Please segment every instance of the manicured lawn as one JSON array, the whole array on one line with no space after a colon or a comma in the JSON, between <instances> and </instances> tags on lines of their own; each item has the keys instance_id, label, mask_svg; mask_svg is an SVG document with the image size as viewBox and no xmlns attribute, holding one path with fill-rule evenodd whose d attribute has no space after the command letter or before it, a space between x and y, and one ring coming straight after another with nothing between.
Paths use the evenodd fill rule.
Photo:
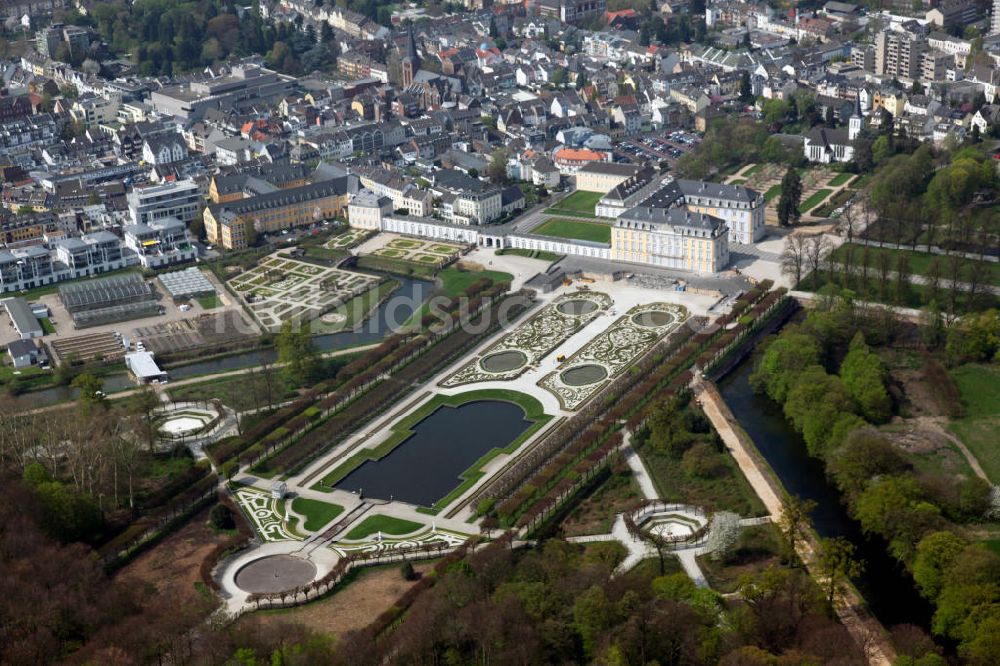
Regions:
<instances>
[{"instance_id":1,"label":"manicured lawn","mask_svg":"<svg viewBox=\"0 0 1000 666\"><path fill-rule=\"evenodd\" d=\"M329 248L318 245L303 248L305 251L305 256L312 259L328 262L336 262L348 256L347 250L336 248Z\"/></svg>"},{"instance_id":2,"label":"manicured lawn","mask_svg":"<svg viewBox=\"0 0 1000 666\"><path fill-rule=\"evenodd\" d=\"M573 193L552 206L553 210L560 210L593 215L598 201L604 196L603 193L598 192L578 191Z\"/></svg>"},{"instance_id":3,"label":"manicured lawn","mask_svg":"<svg viewBox=\"0 0 1000 666\"><path fill-rule=\"evenodd\" d=\"M214 294L198 297L197 300L203 309L211 309L222 306L222 302L218 295Z\"/></svg>"},{"instance_id":4,"label":"manicured lawn","mask_svg":"<svg viewBox=\"0 0 1000 666\"><path fill-rule=\"evenodd\" d=\"M508 282L512 280L512 275L503 272L487 270L479 271L473 271L450 267L439 272L437 277L441 280L441 289L443 294L450 297L456 297L462 295L469 286L484 278L490 279L494 282Z\"/></svg>"},{"instance_id":5,"label":"manicured lawn","mask_svg":"<svg viewBox=\"0 0 1000 666\"><path fill-rule=\"evenodd\" d=\"M819 217L829 217L839 207L844 204L855 195L855 192L849 188L845 188L836 193L822 205L812 210L810 214Z\"/></svg>"},{"instance_id":6,"label":"manicured lawn","mask_svg":"<svg viewBox=\"0 0 1000 666\"><path fill-rule=\"evenodd\" d=\"M550 262L560 259L562 256L555 253L538 250L532 250L517 248L508 249L499 251L496 254L506 254L537 259Z\"/></svg>"},{"instance_id":7,"label":"manicured lawn","mask_svg":"<svg viewBox=\"0 0 1000 666\"><path fill-rule=\"evenodd\" d=\"M909 261L909 268L912 274L919 275L927 275L930 271L930 264L936 257L940 263L942 279L946 276L949 257L926 252L907 250L901 250L868 246L868 250L870 258L870 266L875 267L881 254L889 254L891 270L894 270L900 254L907 254ZM853 253L853 261L856 265L860 264L864 246L859 244L844 244L837 248L830 256L841 261L850 248ZM985 262L984 268L988 271L989 281L992 285L1000 286L1000 264L993 262Z\"/></svg>"},{"instance_id":8,"label":"manicured lawn","mask_svg":"<svg viewBox=\"0 0 1000 666\"><path fill-rule=\"evenodd\" d=\"M817 191L799 205L798 209L800 213L805 213L817 206L829 196L832 192L832 190L824 188Z\"/></svg>"},{"instance_id":9,"label":"manicured lawn","mask_svg":"<svg viewBox=\"0 0 1000 666\"><path fill-rule=\"evenodd\" d=\"M737 178L729 182L729 184L734 185L742 185L746 183L746 179L742 178Z\"/></svg>"},{"instance_id":10,"label":"manicured lawn","mask_svg":"<svg viewBox=\"0 0 1000 666\"><path fill-rule=\"evenodd\" d=\"M339 505L301 497L292 500L292 509L305 517L305 524L300 526L311 532L318 530L344 512L344 507Z\"/></svg>"},{"instance_id":11,"label":"manicured lawn","mask_svg":"<svg viewBox=\"0 0 1000 666\"><path fill-rule=\"evenodd\" d=\"M42 328L44 334L46 335L55 333L56 330L50 319L47 317L42 317L38 319L39 323Z\"/></svg>"},{"instance_id":12,"label":"manicured lawn","mask_svg":"<svg viewBox=\"0 0 1000 666\"><path fill-rule=\"evenodd\" d=\"M403 535L411 533L421 528L422 524L385 515L373 515L368 517L346 534L346 539L359 540L380 532L385 535Z\"/></svg>"},{"instance_id":13,"label":"manicured lawn","mask_svg":"<svg viewBox=\"0 0 1000 666\"><path fill-rule=\"evenodd\" d=\"M765 202L769 202L773 199L780 196L782 189L781 184L776 184L767 190L764 195Z\"/></svg>"},{"instance_id":14,"label":"manicured lawn","mask_svg":"<svg viewBox=\"0 0 1000 666\"><path fill-rule=\"evenodd\" d=\"M1000 368L986 365L969 364L952 370L951 374L960 391L966 412L965 417L953 421L950 426L952 430L972 452L978 460L989 478L995 483L1000 483L1000 440L996 437L1000 429Z\"/></svg>"},{"instance_id":15,"label":"manicured lawn","mask_svg":"<svg viewBox=\"0 0 1000 666\"><path fill-rule=\"evenodd\" d=\"M895 278L890 276L885 285L881 285L873 269L870 269L867 282L863 281L861 275L855 275L845 282L843 276L838 274L831 279L828 271L823 270L816 280L811 272L803 278L795 288L806 291L817 292L827 285L833 285L835 294L845 287L852 291L852 297L867 301L917 308L930 304L933 294L930 286L910 283L902 299L897 298L895 291ZM998 307L1000 300L992 293L979 293L973 307L968 302L968 296L964 292L958 295L957 306L958 311L973 309L979 311ZM938 294L938 301L947 297L948 290L942 287Z\"/></svg>"},{"instance_id":16,"label":"manicured lawn","mask_svg":"<svg viewBox=\"0 0 1000 666\"><path fill-rule=\"evenodd\" d=\"M831 187L837 187L842 185L848 182L855 175L848 173L841 173L836 176L830 180L827 184Z\"/></svg>"},{"instance_id":17,"label":"manicured lawn","mask_svg":"<svg viewBox=\"0 0 1000 666\"><path fill-rule=\"evenodd\" d=\"M532 233L545 236L605 243L610 243L611 227L607 224L559 218L549 220L532 231Z\"/></svg>"},{"instance_id":18,"label":"manicured lawn","mask_svg":"<svg viewBox=\"0 0 1000 666\"><path fill-rule=\"evenodd\" d=\"M851 183L850 187L854 189L861 189L867 186L873 176L870 174L866 174L860 176L855 180Z\"/></svg>"},{"instance_id":19,"label":"manicured lawn","mask_svg":"<svg viewBox=\"0 0 1000 666\"><path fill-rule=\"evenodd\" d=\"M759 163L754 165L740 175L744 178L747 178L753 175L759 171L764 167L764 163Z\"/></svg>"}]
</instances>

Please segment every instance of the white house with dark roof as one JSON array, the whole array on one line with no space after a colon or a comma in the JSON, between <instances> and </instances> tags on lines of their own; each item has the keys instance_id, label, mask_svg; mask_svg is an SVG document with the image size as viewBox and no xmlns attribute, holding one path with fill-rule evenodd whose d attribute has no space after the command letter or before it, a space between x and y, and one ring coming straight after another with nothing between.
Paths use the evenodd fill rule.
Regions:
<instances>
[{"instance_id":1,"label":"white house with dark roof","mask_svg":"<svg viewBox=\"0 0 1000 666\"><path fill-rule=\"evenodd\" d=\"M806 134L803 141L803 149L805 158L810 161L826 164L837 162L850 162L854 156L854 142L862 130L864 121L860 109L860 103L856 100L854 113L849 121L849 126L848 130L816 127Z\"/></svg>"},{"instance_id":2,"label":"white house with dark roof","mask_svg":"<svg viewBox=\"0 0 1000 666\"><path fill-rule=\"evenodd\" d=\"M187 152L183 137L179 134L161 134L146 138L143 143L142 155L145 162L154 165L168 164L184 160L187 156Z\"/></svg>"}]
</instances>

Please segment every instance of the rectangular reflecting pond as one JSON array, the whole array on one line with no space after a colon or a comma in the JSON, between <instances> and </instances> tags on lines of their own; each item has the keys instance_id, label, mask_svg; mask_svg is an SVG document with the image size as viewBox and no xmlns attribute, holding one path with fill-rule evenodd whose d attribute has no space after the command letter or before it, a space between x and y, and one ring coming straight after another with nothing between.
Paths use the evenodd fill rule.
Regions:
<instances>
[{"instance_id":1,"label":"rectangular reflecting pond","mask_svg":"<svg viewBox=\"0 0 1000 666\"><path fill-rule=\"evenodd\" d=\"M512 403L495 400L484 400L469 403L458 407L442 406L413 427L413 434L380 460L366 462L335 484L338 489L354 492L362 491L366 497L397 500L423 506L431 506L461 484L461 474L492 449L507 447L532 425L521 407Z\"/></svg>"}]
</instances>

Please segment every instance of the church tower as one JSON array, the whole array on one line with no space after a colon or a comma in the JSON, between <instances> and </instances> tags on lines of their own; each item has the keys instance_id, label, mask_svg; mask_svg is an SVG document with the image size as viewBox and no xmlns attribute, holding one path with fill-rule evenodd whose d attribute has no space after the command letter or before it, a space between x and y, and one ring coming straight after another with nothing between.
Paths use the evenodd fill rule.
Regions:
<instances>
[{"instance_id":1,"label":"church tower","mask_svg":"<svg viewBox=\"0 0 1000 666\"><path fill-rule=\"evenodd\" d=\"M850 141L854 141L860 134L863 127L864 120L861 113L859 100L855 97L855 103L854 112L849 121L849 126L848 137Z\"/></svg>"},{"instance_id":2,"label":"church tower","mask_svg":"<svg viewBox=\"0 0 1000 666\"><path fill-rule=\"evenodd\" d=\"M403 88L407 88L412 84L415 74L420 68L421 61L417 53L413 30L411 25L408 32L406 47L406 52L401 62L402 78Z\"/></svg>"}]
</instances>

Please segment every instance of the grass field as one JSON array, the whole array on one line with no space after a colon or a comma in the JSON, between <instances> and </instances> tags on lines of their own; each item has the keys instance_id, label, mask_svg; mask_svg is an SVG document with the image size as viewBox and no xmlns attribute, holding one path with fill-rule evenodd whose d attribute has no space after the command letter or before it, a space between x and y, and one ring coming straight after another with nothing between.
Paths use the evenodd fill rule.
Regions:
<instances>
[{"instance_id":1,"label":"grass field","mask_svg":"<svg viewBox=\"0 0 1000 666\"><path fill-rule=\"evenodd\" d=\"M992 366L971 364L954 369L951 374L960 391L966 412L965 417L953 421L950 425L952 430L972 452L982 466L987 475L993 483L1000 483L1000 442L997 438L997 434L1000 430L1000 369Z\"/></svg>"},{"instance_id":2,"label":"grass field","mask_svg":"<svg viewBox=\"0 0 1000 666\"><path fill-rule=\"evenodd\" d=\"M560 259L563 255L545 251L514 248L496 251L499 256L505 254L537 259L550 262Z\"/></svg>"},{"instance_id":3,"label":"grass field","mask_svg":"<svg viewBox=\"0 0 1000 666\"><path fill-rule=\"evenodd\" d=\"M851 297L873 302L916 308L928 305L933 298L931 287L927 285L916 284L911 282L900 300L895 291L895 278L890 276L885 285L881 285L871 269L867 282L863 281L860 275L855 275L844 284L843 276L837 275L832 278L825 269L816 280L812 273L805 276L796 288L805 291L817 292L827 285L835 287L832 293L839 293L844 287L852 291ZM969 303L967 293L963 292L958 295L956 309L960 311L967 310L979 311L998 307L1000 301L994 294L980 292L974 305ZM937 297L938 302L948 298L948 289L940 288Z\"/></svg>"},{"instance_id":4,"label":"grass field","mask_svg":"<svg viewBox=\"0 0 1000 666\"><path fill-rule=\"evenodd\" d=\"M248 374L240 374L169 388L168 393L173 401L207 401L217 398L223 400L228 406L240 411L260 408L266 405L267 397L266 383L263 378ZM295 391L287 387L284 381L279 378L274 384L271 397L275 402L298 395Z\"/></svg>"},{"instance_id":5,"label":"grass field","mask_svg":"<svg viewBox=\"0 0 1000 666\"><path fill-rule=\"evenodd\" d=\"M860 176L851 183L850 187L853 189L861 189L867 186L871 180L872 176L871 174L865 174Z\"/></svg>"},{"instance_id":6,"label":"grass field","mask_svg":"<svg viewBox=\"0 0 1000 666\"><path fill-rule=\"evenodd\" d=\"M213 309L221 306L222 302L217 294L213 294L199 297L196 299L203 309Z\"/></svg>"},{"instance_id":7,"label":"grass field","mask_svg":"<svg viewBox=\"0 0 1000 666\"><path fill-rule=\"evenodd\" d=\"M754 165L746 171L740 175L744 178L748 178L761 170L765 166L762 162Z\"/></svg>"},{"instance_id":8,"label":"grass field","mask_svg":"<svg viewBox=\"0 0 1000 666\"><path fill-rule=\"evenodd\" d=\"M812 210L810 214L819 217L830 217L836 209L844 204L855 195L855 191L845 187L836 193L820 206Z\"/></svg>"},{"instance_id":9,"label":"grass field","mask_svg":"<svg viewBox=\"0 0 1000 666\"><path fill-rule=\"evenodd\" d=\"M830 180L827 184L830 187L838 187L848 182L854 175L849 173L840 173Z\"/></svg>"},{"instance_id":10,"label":"grass field","mask_svg":"<svg viewBox=\"0 0 1000 666\"><path fill-rule=\"evenodd\" d=\"M906 254L909 259L909 267L912 274L917 275L927 275L930 271L930 266L933 259L938 258L941 268L942 278L946 277L948 262L948 257L925 252L908 250L899 250L874 246L868 246L871 267L877 266L878 257L882 254L889 254L891 261L891 270L895 270L896 263L900 254ZM849 247L853 251L854 263L859 265L864 246L857 244L844 244L837 248L830 256L835 259L842 260ZM984 268L988 271L990 285L1000 286L1000 264L993 262L984 262Z\"/></svg>"},{"instance_id":11,"label":"grass field","mask_svg":"<svg viewBox=\"0 0 1000 666\"><path fill-rule=\"evenodd\" d=\"M555 212L561 212L563 211L576 214L582 214L588 216L593 216L597 202L605 195L599 192L578 191L578 190L555 204L549 209Z\"/></svg>"},{"instance_id":12,"label":"grass field","mask_svg":"<svg viewBox=\"0 0 1000 666\"><path fill-rule=\"evenodd\" d=\"M766 514L765 508L730 456L719 457L721 461L720 472L711 478L696 478L685 474L678 460L667 454L659 452L647 444L639 448L639 454L647 468L660 497L667 501L710 507L714 510L730 510L745 516L757 516Z\"/></svg>"},{"instance_id":13,"label":"grass field","mask_svg":"<svg viewBox=\"0 0 1000 666\"><path fill-rule=\"evenodd\" d=\"M611 227L607 224L559 218L549 220L533 230L532 233L545 236L605 243L610 243Z\"/></svg>"},{"instance_id":14,"label":"grass field","mask_svg":"<svg viewBox=\"0 0 1000 666\"><path fill-rule=\"evenodd\" d=\"M298 526L310 532L321 529L325 525L333 520L344 511L344 507L339 505L297 496L292 502L292 509L305 517L304 525Z\"/></svg>"},{"instance_id":15,"label":"grass field","mask_svg":"<svg viewBox=\"0 0 1000 666\"><path fill-rule=\"evenodd\" d=\"M44 335L53 334L56 330L50 319L47 317L42 317L38 319Z\"/></svg>"},{"instance_id":16,"label":"grass field","mask_svg":"<svg viewBox=\"0 0 1000 666\"><path fill-rule=\"evenodd\" d=\"M800 204L798 208L799 212L803 214L816 207L832 193L832 190L824 188L817 191Z\"/></svg>"},{"instance_id":17,"label":"grass field","mask_svg":"<svg viewBox=\"0 0 1000 666\"><path fill-rule=\"evenodd\" d=\"M419 523L383 515L371 515L347 533L345 538L351 540L360 540L380 532L386 535L405 535L413 532L424 526Z\"/></svg>"},{"instance_id":18,"label":"grass field","mask_svg":"<svg viewBox=\"0 0 1000 666\"><path fill-rule=\"evenodd\" d=\"M765 202L769 202L773 199L779 197L782 191L782 188L780 184L776 184L767 190L764 195Z\"/></svg>"},{"instance_id":19,"label":"grass field","mask_svg":"<svg viewBox=\"0 0 1000 666\"><path fill-rule=\"evenodd\" d=\"M456 297L462 295L469 286L486 277L494 282L512 281L512 275L503 272L487 270L479 271L472 271L449 267L439 272L437 277L441 280L441 289L443 294L450 297Z\"/></svg>"}]
</instances>

